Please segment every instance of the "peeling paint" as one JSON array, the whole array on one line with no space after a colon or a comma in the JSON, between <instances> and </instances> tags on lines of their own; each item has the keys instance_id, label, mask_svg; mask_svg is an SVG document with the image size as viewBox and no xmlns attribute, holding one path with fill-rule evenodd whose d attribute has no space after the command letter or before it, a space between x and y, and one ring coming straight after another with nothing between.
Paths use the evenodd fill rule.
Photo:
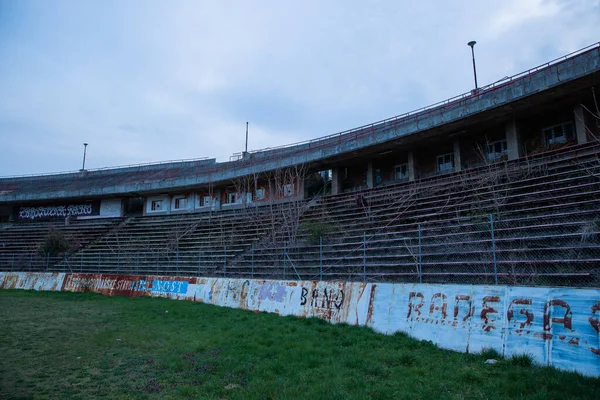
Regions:
<instances>
[{"instance_id":1,"label":"peeling paint","mask_svg":"<svg viewBox=\"0 0 600 400\"><path fill-rule=\"evenodd\" d=\"M600 377L600 289L590 289L461 285L447 285L298 281L288 281L104 274L24 273L0 272L0 288L54 291L94 292L106 295L151 296L201 302L220 306L304 317L318 317L333 323L345 323L368 326L381 333L388 334L401 331L419 339L428 340L443 348L475 354L485 348L492 348L507 357L517 354L528 353L540 364L578 372L591 376Z\"/></svg>"}]
</instances>

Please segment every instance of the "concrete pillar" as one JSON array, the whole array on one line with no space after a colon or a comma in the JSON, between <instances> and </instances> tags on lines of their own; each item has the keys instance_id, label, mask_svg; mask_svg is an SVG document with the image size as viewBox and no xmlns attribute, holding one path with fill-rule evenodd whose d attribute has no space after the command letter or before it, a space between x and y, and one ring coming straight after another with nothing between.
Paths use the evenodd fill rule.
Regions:
<instances>
[{"instance_id":1,"label":"concrete pillar","mask_svg":"<svg viewBox=\"0 0 600 400\"><path fill-rule=\"evenodd\" d=\"M305 197L305 182L303 178L304 177L298 177L297 182L298 187L297 192L297 199L304 199Z\"/></svg>"},{"instance_id":2,"label":"concrete pillar","mask_svg":"<svg viewBox=\"0 0 600 400\"><path fill-rule=\"evenodd\" d=\"M416 170L414 156L414 154L411 150L408 154L408 171L409 181L414 181L416 176Z\"/></svg>"},{"instance_id":3,"label":"concrete pillar","mask_svg":"<svg viewBox=\"0 0 600 400\"><path fill-rule=\"evenodd\" d=\"M211 208L213 211L217 211L221 209L222 195L222 188L218 187L217 186L214 190L213 199L211 202Z\"/></svg>"},{"instance_id":4,"label":"concrete pillar","mask_svg":"<svg viewBox=\"0 0 600 400\"><path fill-rule=\"evenodd\" d=\"M587 136L584 115L583 108L581 105L577 105L574 109L575 128L577 141L578 144L582 144L587 142Z\"/></svg>"},{"instance_id":5,"label":"concrete pillar","mask_svg":"<svg viewBox=\"0 0 600 400\"><path fill-rule=\"evenodd\" d=\"M515 160L521 156L521 149L518 132L516 120L513 118L505 124L505 133L507 144L508 160Z\"/></svg>"},{"instance_id":6,"label":"concrete pillar","mask_svg":"<svg viewBox=\"0 0 600 400\"><path fill-rule=\"evenodd\" d=\"M275 183L274 182L271 178L268 183L269 187L268 189L269 191L269 201L272 202L276 200L277 200Z\"/></svg>"},{"instance_id":7,"label":"concrete pillar","mask_svg":"<svg viewBox=\"0 0 600 400\"><path fill-rule=\"evenodd\" d=\"M367 175L366 179L367 181L367 187L369 188L373 188L374 186L374 177L373 164L371 160L369 160L367 164Z\"/></svg>"},{"instance_id":8,"label":"concrete pillar","mask_svg":"<svg viewBox=\"0 0 600 400\"><path fill-rule=\"evenodd\" d=\"M456 172L461 171L462 167L461 156L460 146L460 142L458 138L456 138L453 142L454 163L454 171Z\"/></svg>"},{"instance_id":9,"label":"concrete pillar","mask_svg":"<svg viewBox=\"0 0 600 400\"><path fill-rule=\"evenodd\" d=\"M340 193L341 193L341 179L340 172L341 174L340 168L335 167L337 168L332 168L331 194L336 195Z\"/></svg>"}]
</instances>

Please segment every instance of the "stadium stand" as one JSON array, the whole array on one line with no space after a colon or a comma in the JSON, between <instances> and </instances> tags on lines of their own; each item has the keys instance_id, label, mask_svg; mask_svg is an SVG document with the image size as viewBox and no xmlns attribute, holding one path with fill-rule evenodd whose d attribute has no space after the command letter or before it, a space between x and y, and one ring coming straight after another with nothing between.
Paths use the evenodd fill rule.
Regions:
<instances>
[{"instance_id":1,"label":"stadium stand","mask_svg":"<svg viewBox=\"0 0 600 400\"><path fill-rule=\"evenodd\" d=\"M220 276L252 278L351 280L599 287L600 281L600 120L596 88L600 81L600 44L595 44L572 54L451 99L389 119L309 141L244 153L230 162L203 159L34 176L0 178L0 270L61 271L100 273ZM54 218L48 210L62 209L63 218Z\"/></svg>"}]
</instances>

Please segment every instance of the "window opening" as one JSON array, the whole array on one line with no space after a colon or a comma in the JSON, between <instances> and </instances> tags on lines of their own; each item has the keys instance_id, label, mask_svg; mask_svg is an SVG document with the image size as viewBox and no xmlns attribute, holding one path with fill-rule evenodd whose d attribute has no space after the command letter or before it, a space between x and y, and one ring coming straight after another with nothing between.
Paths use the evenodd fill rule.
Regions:
<instances>
[{"instance_id":1,"label":"window opening","mask_svg":"<svg viewBox=\"0 0 600 400\"><path fill-rule=\"evenodd\" d=\"M395 166L394 167L394 178L397 180L408 179L408 165L406 164L400 164Z\"/></svg>"},{"instance_id":2,"label":"window opening","mask_svg":"<svg viewBox=\"0 0 600 400\"><path fill-rule=\"evenodd\" d=\"M437 171L439 172L452 171L454 168L454 154L452 153L449 153L437 156Z\"/></svg>"}]
</instances>

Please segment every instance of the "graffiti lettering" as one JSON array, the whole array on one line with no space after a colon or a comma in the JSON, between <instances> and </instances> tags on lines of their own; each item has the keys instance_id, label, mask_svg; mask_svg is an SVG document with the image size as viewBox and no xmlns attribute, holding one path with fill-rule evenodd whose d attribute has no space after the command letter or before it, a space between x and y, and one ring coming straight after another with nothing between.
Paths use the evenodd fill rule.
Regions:
<instances>
[{"instance_id":1,"label":"graffiti lettering","mask_svg":"<svg viewBox=\"0 0 600 400\"><path fill-rule=\"evenodd\" d=\"M534 317L533 313L529 311L529 309L524 307L520 307L518 313L521 315L525 315L525 320L519 323L519 328L515 330L515 333L520 334L523 332L525 327L529 327L533 324ZM531 306L533 300L524 298L518 298L511 301L508 307L507 312L507 317L509 324L514 318L514 313L516 306L524 306L526 305ZM526 334L531 333L527 329ZM518 323L516 320L515 323Z\"/></svg>"},{"instance_id":2,"label":"graffiti lettering","mask_svg":"<svg viewBox=\"0 0 600 400\"><path fill-rule=\"evenodd\" d=\"M80 205L58 206L32 207L24 207L19 210L19 219L30 219L32 220L37 218L52 217L61 217L83 215L88 215L92 214L92 205L88 204L84 204Z\"/></svg>"},{"instance_id":3,"label":"graffiti lettering","mask_svg":"<svg viewBox=\"0 0 600 400\"><path fill-rule=\"evenodd\" d=\"M543 322L543 333L539 333L534 336L539 337L545 340L551 340L554 336L552 332L552 323L556 323L561 324L568 330L572 331L572 314L569 305L565 301L556 299L550 301L546 303L544 307ZM550 318L550 314L554 306L564 307L565 312L562 318L554 317ZM560 340L564 340L567 336L561 335Z\"/></svg>"},{"instance_id":4,"label":"graffiti lettering","mask_svg":"<svg viewBox=\"0 0 600 400\"><path fill-rule=\"evenodd\" d=\"M287 293L286 286L280 284L276 282L265 282L262 286L259 295L259 300L269 300L277 302L283 302Z\"/></svg>"},{"instance_id":5,"label":"graffiti lettering","mask_svg":"<svg viewBox=\"0 0 600 400\"><path fill-rule=\"evenodd\" d=\"M432 296L429 312L431 316L435 311L441 311L442 319L445 319L447 315L447 305L446 300L447 296L442 293L437 293ZM436 301L437 299L441 299L441 307L440 305L436 305Z\"/></svg>"},{"instance_id":6,"label":"graffiti lettering","mask_svg":"<svg viewBox=\"0 0 600 400\"><path fill-rule=\"evenodd\" d=\"M307 301L307 297L306 297L308 293L308 289L307 289L303 287L301 290L301 301L300 305L306 305Z\"/></svg>"},{"instance_id":7,"label":"graffiti lettering","mask_svg":"<svg viewBox=\"0 0 600 400\"><path fill-rule=\"evenodd\" d=\"M489 303L496 303L500 302L499 296L484 296L482 303L482 310L480 315L481 319L484 323L482 328L485 332L489 332L496 329L494 323L497 318L491 318L491 315L498 314L498 310L492 307Z\"/></svg>"},{"instance_id":8,"label":"graffiti lettering","mask_svg":"<svg viewBox=\"0 0 600 400\"><path fill-rule=\"evenodd\" d=\"M461 302L467 302L467 313L462 319L463 324L471 318L474 314L474 308L473 303L470 296L466 295L455 295L455 303L453 315L454 319L453 326L457 326L458 324L457 318L458 318L460 306Z\"/></svg>"},{"instance_id":9,"label":"graffiti lettering","mask_svg":"<svg viewBox=\"0 0 600 400\"><path fill-rule=\"evenodd\" d=\"M324 287L321 294L320 289L314 289L309 295L309 290L306 288L301 288L300 305L305 306L308 302L310 296L310 302L309 306L321 309L334 309L339 310L342 306L345 296L344 290L331 286L329 287Z\"/></svg>"},{"instance_id":10,"label":"graffiti lettering","mask_svg":"<svg viewBox=\"0 0 600 400\"><path fill-rule=\"evenodd\" d=\"M420 308L424 305L424 297L421 293L415 292L410 292L409 296L408 305L408 310L407 319L410 319L413 311L420 316L421 314ZM419 304L415 304L414 300L416 298L420 299L419 300Z\"/></svg>"}]
</instances>

